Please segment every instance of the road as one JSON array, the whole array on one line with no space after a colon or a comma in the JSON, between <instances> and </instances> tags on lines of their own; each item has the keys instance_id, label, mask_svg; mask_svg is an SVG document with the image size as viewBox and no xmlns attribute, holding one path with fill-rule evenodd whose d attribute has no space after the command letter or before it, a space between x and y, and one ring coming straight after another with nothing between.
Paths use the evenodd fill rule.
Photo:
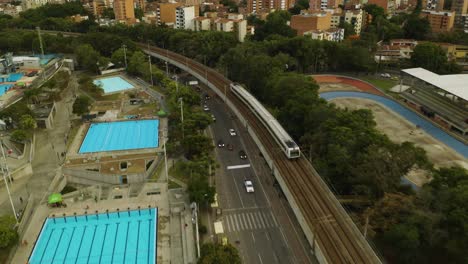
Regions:
<instances>
[{"instance_id":1,"label":"road","mask_svg":"<svg viewBox=\"0 0 468 264\"><path fill-rule=\"evenodd\" d=\"M232 119L231 114L224 104L221 99L211 94L211 98L207 102L211 112L216 118L216 122L210 126L210 131L214 137L215 151L220 167L217 171L216 185L219 203L223 211L222 219L224 230L231 244L237 246L244 263L313 263L311 255L307 253L308 245L285 199L280 199L278 190L273 187L273 179L264 161L259 155L259 150L249 139L248 133L240 127L236 121ZM245 179L252 180L255 189L255 193L247 193L243 183ZM238 136L229 136L228 128L234 128ZM247 154L247 159L241 159L239 153L243 149ZM228 166L237 166L244 165L250 167L229 169ZM226 147L217 147L219 139L223 141ZM233 145L233 150L228 150L227 144ZM235 241L241 242L237 245Z\"/></svg>"}]
</instances>

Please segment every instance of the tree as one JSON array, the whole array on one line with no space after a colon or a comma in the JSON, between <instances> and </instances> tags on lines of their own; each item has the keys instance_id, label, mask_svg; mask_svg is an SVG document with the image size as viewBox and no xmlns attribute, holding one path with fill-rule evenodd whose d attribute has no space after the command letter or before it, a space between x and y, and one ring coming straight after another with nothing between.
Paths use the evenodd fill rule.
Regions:
<instances>
[{"instance_id":1,"label":"tree","mask_svg":"<svg viewBox=\"0 0 468 264\"><path fill-rule=\"evenodd\" d=\"M140 51L138 51L133 53L129 61L127 71L131 74L140 75L145 69L146 71L146 67L141 67L146 63L147 59L146 55ZM148 66L148 70L149 72L149 68Z\"/></svg>"},{"instance_id":2,"label":"tree","mask_svg":"<svg viewBox=\"0 0 468 264\"><path fill-rule=\"evenodd\" d=\"M448 61L447 56L444 50L439 46L433 43L426 43L418 44L415 48L411 56L411 61L414 67L421 67L434 72L441 74L453 73L457 73L461 72L461 68Z\"/></svg>"},{"instance_id":3,"label":"tree","mask_svg":"<svg viewBox=\"0 0 468 264\"><path fill-rule=\"evenodd\" d=\"M24 142L27 138L28 140L28 133L26 131L18 129L19 130L14 130L11 135L11 139L14 141L20 142Z\"/></svg>"},{"instance_id":4,"label":"tree","mask_svg":"<svg viewBox=\"0 0 468 264\"><path fill-rule=\"evenodd\" d=\"M277 11L270 13L267 17L266 22L261 24L257 25L255 29L255 34L253 37L254 40L258 40L260 41L265 39L271 35L279 35L287 37L292 37L296 35L296 31L294 30L287 24L291 17L291 14L286 11Z\"/></svg>"},{"instance_id":5,"label":"tree","mask_svg":"<svg viewBox=\"0 0 468 264\"><path fill-rule=\"evenodd\" d=\"M102 14L101 16L105 18L111 19L115 19L115 14L113 9L111 8L105 8L102 10Z\"/></svg>"},{"instance_id":6,"label":"tree","mask_svg":"<svg viewBox=\"0 0 468 264\"><path fill-rule=\"evenodd\" d=\"M364 6L364 10L369 14L371 15L373 20L377 18L378 17L385 17L385 11L382 7L378 6L375 4L368 4Z\"/></svg>"},{"instance_id":7,"label":"tree","mask_svg":"<svg viewBox=\"0 0 468 264\"><path fill-rule=\"evenodd\" d=\"M206 207L214 201L215 187L210 186L208 181L207 176L192 172L192 174L189 181L187 190L189 194L190 201L195 202L201 207Z\"/></svg>"},{"instance_id":8,"label":"tree","mask_svg":"<svg viewBox=\"0 0 468 264\"><path fill-rule=\"evenodd\" d=\"M97 63L100 57L100 55L91 45L87 44L84 44L79 46L75 49L75 53L77 57L77 61L80 66L85 69L90 71L97 72L98 68L98 64Z\"/></svg>"},{"instance_id":9,"label":"tree","mask_svg":"<svg viewBox=\"0 0 468 264\"><path fill-rule=\"evenodd\" d=\"M21 129L28 130L34 129L36 126L36 122L34 118L30 115L23 115L20 120L19 125Z\"/></svg>"},{"instance_id":10,"label":"tree","mask_svg":"<svg viewBox=\"0 0 468 264\"><path fill-rule=\"evenodd\" d=\"M131 53L127 52L127 54L125 54L125 52L123 48L120 48L113 52L111 58L111 62L120 67L124 67L125 65L125 56L127 56L127 60L131 57Z\"/></svg>"},{"instance_id":11,"label":"tree","mask_svg":"<svg viewBox=\"0 0 468 264\"><path fill-rule=\"evenodd\" d=\"M88 112L89 110L90 103L90 99L86 96L85 96L82 95L77 98L76 99L73 105L73 113L78 115L82 115Z\"/></svg>"},{"instance_id":12,"label":"tree","mask_svg":"<svg viewBox=\"0 0 468 264\"><path fill-rule=\"evenodd\" d=\"M143 18L144 14L143 10L140 8L135 8L134 10L135 18L137 18L141 20Z\"/></svg>"},{"instance_id":13,"label":"tree","mask_svg":"<svg viewBox=\"0 0 468 264\"><path fill-rule=\"evenodd\" d=\"M353 25L347 22L342 21L341 23L340 21L339 27L344 29L344 38L346 38L351 35L356 35L355 29Z\"/></svg>"},{"instance_id":14,"label":"tree","mask_svg":"<svg viewBox=\"0 0 468 264\"><path fill-rule=\"evenodd\" d=\"M423 40L427 38L427 37L431 31L430 24L427 18L420 18L419 16L415 15L411 15L404 24L403 29L406 38L410 38L419 40Z\"/></svg>"},{"instance_id":15,"label":"tree","mask_svg":"<svg viewBox=\"0 0 468 264\"><path fill-rule=\"evenodd\" d=\"M298 0L290 10L289 8L289 12L293 15L295 15L300 14L301 10L305 10L309 9L309 1L305 0L299 0L299 2Z\"/></svg>"},{"instance_id":16,"label":"tree","mask_svg":"<svg viewBox=\"0 0 468 264\"><path fill-rule=\"evenodd\" d=\"M5 215L0 217L0 248L5 248L11 245L17 240L18 236L16 231L14 228L16 222L14 217L10 215Z\"/></svg>"},{"instance_id":17,"label":"tree","mask_svg":"<svg viewBox=\"0 0 468 264\"><path fill-rule=\"evenodd\" d=\"M200 258L197 263L200 264L241 264L241 259L238 252L236 248L229 244L227 245L208 243L204 243L201 248L201 254Z\"/></svg>"}]
</instances>

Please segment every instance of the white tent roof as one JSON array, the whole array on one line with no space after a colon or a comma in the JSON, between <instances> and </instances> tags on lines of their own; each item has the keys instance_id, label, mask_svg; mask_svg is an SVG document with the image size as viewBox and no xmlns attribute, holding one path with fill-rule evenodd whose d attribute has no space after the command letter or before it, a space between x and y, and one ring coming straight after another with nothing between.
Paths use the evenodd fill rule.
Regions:
<instances>
[{"instance_id":1,"label":"white tent roof","mask_svg":"<svg viewBox=\"0 0 468 264\"><path fill-rule=\"evenodd\" d=\"M463 99L468 101L468 74L439 75L437 74L422 68L403 69L402 71L410 75L426 82L450 93Z\"/></svg>"}]
</instances>

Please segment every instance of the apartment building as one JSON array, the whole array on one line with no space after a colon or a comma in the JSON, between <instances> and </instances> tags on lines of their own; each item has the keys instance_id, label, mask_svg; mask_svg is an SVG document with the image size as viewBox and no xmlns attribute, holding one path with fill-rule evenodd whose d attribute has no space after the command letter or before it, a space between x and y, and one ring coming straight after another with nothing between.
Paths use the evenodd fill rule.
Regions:
<instances>
[{"instance_id":1,"label":"apartment building","mask_svg":"<svg viewBox=\"0 0 468 264\"><path fill-rule=\"evenodd\" d=\"M304 32L304 36L309 36L313 39L321 40L325 40L329 41L338 42L342 41L344 38L344 29L338 28L334 28L336 29L320 30L316 30L308 31Z\"/></svg>"},{"instance_id":2,"label":"apartment building","mask_svg":"<svg viewBox=\"0 0 468 264\"><path fill-rule=\"evenodd\" d=\"M383 8L385 11L385 13L390 14L394 13L397 7L395 1L396 0L368 0L368 4L374 4L378 6Z\"/></svg>"},{"instance_id":3,"label":"apartment building","mask_svg":"<svg viewBox=\"0 0 468 264\"><path fill-rule=\"evenodd\" d=\"M464 72L468 72L468 46L464 45L459 45L447 43L435 43L438 45L443 49L445 50L447 54L448 60L453 61L462 67Z\"/></svg>"},{"instance_id":4,"label":"apartment building","mask_svg":"<svg viewBox=\"0 0 468 264\"><path fill-rule=\"evenodd\" d=\"M423 9L427 10L442 11L444 8L444 0L422 0L422 3Z\"/></svg>"},{"instance_id":5,"label":"apartment building","mask_svg":"<svg viewBox=\"0 0 468 264\"><path fill-rule=\"evenodd\" d=\"M211 30L211 19L208 17L196 17L194 20L194 31L202 31L207 30L205 31Z\"/></svg>"},{"instance_id":6,"label":"apartment building","mask_svg":"<svg viewBox=\"0 0 468 264\"><path fill-rule=\"evenodd\" d=\"M197 8L194 6L177 6L175 10L175 21L174 28L178 29L182 29L193 30L194 26L193 19L197 16L196 11Z\"/></svg>"},{"instance_id":7,"label":"apartment building","mask_svg":"<svg viewBox=\"0 0 468 264\"><path fill-rule=\"evenodd\" d=\"M21 4L22 10L24 11L28 9L32 9L35 8L42 6L46 4L61 4L65 3L65 0L23 0Z\"/></svg>"},{"instance_id":8,"label":"apartment building","mask_svg":"<svg viewBox=\"0 0 468 264\"><path fill-rule=\"evenodd\" d=\"M309 9L312 10L316 10L335 9L339 7L339 6L344 4L344 0L310 0L309 3Z\"/></svg>"},{"instance_id":9,"label":"apartment building","mask_svg":"<svg viewBox=\"0 0 468 264\"><path fill-rule=\"evenodd\" d=\"M244 42L245 38L247 34L247 20L244 20L242 14L228 14L227 17L217 17L217 14L212 12L213 13L205 13L205 17L198 17L193 20L194 24L194 30L196 31L207 30L211 30L227 32L234 32L237 38L240 42Z\"/></svg>"},{"instance_id":10,"label":"apartment building","mask_svg":"<svg viewBox=\"0 0 468 264\"><path fill-rule=\"evenodd\" d=\"M156 8L157 22L158 26L164 24L169 26L173 26L175 24L176 20L176 8L183 5L182 3L176 2L170 2L166 3L159 3Z\"/></svg>"},{"instance_id":11,"label":"apartment building","mask_svg":"<svg viewBox=\"0 0 468 264\"><path fill-rule=\"evenodd\" d=\"M22 6L16 6L9 4L1 4L0 7L0 14L10 15L10 16L14 17L18 17L20 12L22 12Z\"/></svg>"},{"instance_id":12,"label":"apartment building","mask_svg":"<svg viewBox=\"0 0 468 264\"><path fill-rule=\"evenodd\" d=\"M455 25L460 28L463 28L465 21L466 21L464 16L467 15L468 11L468 0L452 0L451 12L452 11L456 12L455 13Z\"/></svg>"},{"instance_id":13,"label":"apartment building","mask_svg":"<svg viewBox=\"0 0 468 264\"><path fill-rule=\"evenodd\" d=\"M461 18L460 28L462 28L465 33L468 33L468 14L466 14L461 16L462 20Z\"/></svg>"},{"instance_id":14,"label":"apartment building","mask_svg":"<svg viewBox=\"0 0 468 264\"><path fill-rule=\"evenodd\" d=\"M297 31L297 35L302 36L304 32L316 30L327 30L331 28L331 19L332 15L328 12L323 12L308 13L304 12L298 15L291 16L290 26Z\"/></svg>"},{"instance_id":15,"label":"apartment building","mask_svg":"<svg viewBox=\"0 0 468 264\"><path fill-rule=\"evenodd\" d=\"M134 4L133 0L115 0L114 3L114 8L115 20L121 23L123 23L131 25L135 24L136 22L134 11Z\"/></svg>"},{"instance_id":16,"label":"apartment building","mask_svg":"<svg viewBox=\"0 0 468 264\"><path fill-rule=\"evenodd\" d=\"M366 12L361 9L357 9L359 10L345 10L341 17L341 21L348 23L352 25L353 25L356 35L360 35L361 31L364 26L365 16L366 18Z\"/></svg>"},{"instance_id":17,"label":"apartment building","mask_svg":"<svg viewBox=\"0 0 468 264\"><path fill-rule=\"evenodd\" d=\"M293 0L247 0L247 12L250 13L258 13L266 9L267 10L287 10L294 5L295 1Z\"/></svg>"},{"instance_id":18,"label":"apartment building","mask_svg":"<svg viewBox=\"0 0 468 264\"><path fill-rule=\"evenodd\" d=\"M444 32L448 32L452 30L454 25L455 16L455 12L451 11L440 11L422 10L420 14L420 17L428 19L432 30L432 32L439 33Z\"/></svg>"},{"instance_id":19,"label":"apartment building","mask_svg":"<svg viewBox=\"0 0 468 264\"><path fill-rule=\"evenodd\" d=\"M137 8L141 9L144 13L146 10L146 0L134 0L134 7Z\"/></svg>"}]
</instances>

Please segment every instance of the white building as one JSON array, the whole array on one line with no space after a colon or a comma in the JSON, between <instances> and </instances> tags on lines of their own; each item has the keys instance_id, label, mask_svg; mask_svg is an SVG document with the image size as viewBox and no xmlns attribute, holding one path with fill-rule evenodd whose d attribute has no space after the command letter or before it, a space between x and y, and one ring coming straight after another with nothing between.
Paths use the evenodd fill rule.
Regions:
<instances>
[{"instance_id":1,"label":"white building","mask_svg":"<svg viewBox=\"0 0 468 264\"><path fill-rule=\"evenodd\" d=\"M22 5L22 9L25 10L42 6L48 3L51 4L62 4L66 1L62 0L24 0L21 5Z\"/></svg>"},{"instance_id":2,"label":"white building","mask_svg":"<svg viewBox=\"0 0 468 264\"><path fill-rule=\"evenodd\" d=\"M195 6L180 6L176 8L176 21L174 27L174 28L178 29L182 29L193 30L194 26L193 19L194 21L195 15Z\"/></svg>"},{"instance_id":3,"label":"white building","mask_svg":"<svg viewBox=\"0 0 468 264\"><path fill-rule=\"evenodd\" d=\"M309 36L313 39L321 40L325 40L329 41L338 42L342 41L344 38L344 29L340 28L334 28L336 29L320 30L315 30L304 32L304 36Z\"/></svg>"},{"instance_id":4,"label":"white building","mask_svg":"<svg viewBox=\"0 0 468 264\"><path fill-rule=\"evenodd\" d=\"M466 15L462 15L462 23L463 29L465 33L468 33L468 14L464 14Z\"/></svg>"},{"instance_id":5,"label":"white building","mask_svg":"<svg viewBox=\"0 0 468 264\"><path fill-rule=\"evenodd\" d=\"M17 67L34 68L40 68L40 58L38 57L19 56L14 56L16 57L13 57L13 62Z\"/></svg>"},{"instance_id":6,"label":"white building","mask_svg":"<svg viewBox=\"0 0 468 264\"><path fill-rule=\"evenodd\" d=\"M196 31L211 30L211 19L206 17L198 17L193 20L194 22L194 30Z\"/></svg>"},{"instance_id":7,"label":"white building","mask_svg":"<svg viewBox=\"0 0 468 264\"><path fill-rule=\"evenodd\" d=\"M364 16L364 11L361 9L357 10L346 10L344 14L344 22L346 22L354 26L355 32L357 35L361 35L360 34L362 27Z\"/></svg>"}]
</instances>

